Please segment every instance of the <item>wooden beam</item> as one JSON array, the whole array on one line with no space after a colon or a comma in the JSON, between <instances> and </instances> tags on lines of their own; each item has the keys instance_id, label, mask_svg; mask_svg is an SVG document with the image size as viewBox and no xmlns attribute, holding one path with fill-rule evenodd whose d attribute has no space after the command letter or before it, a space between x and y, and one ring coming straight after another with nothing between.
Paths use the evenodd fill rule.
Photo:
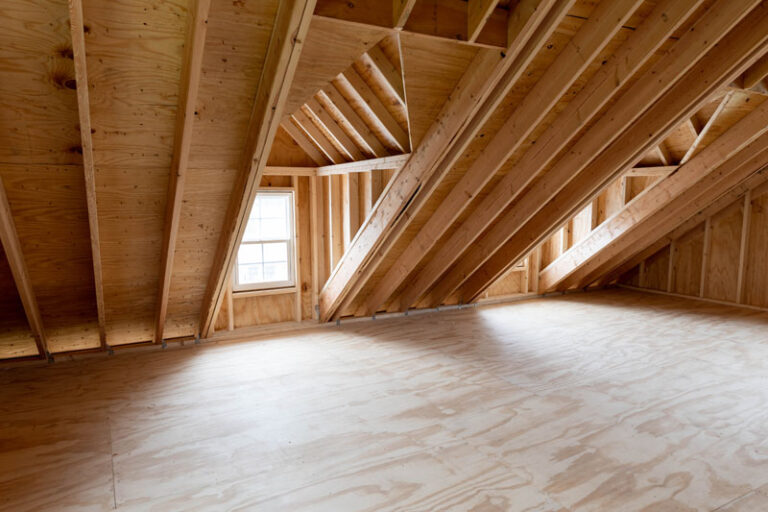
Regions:
<instances>
[{"instance_id":1,"label":"wooden beam","mask_svg":"<svg viewBox=\"0 0 768 512\"><path fill-rule=\"evenodd\" d=\"M623 242L632 232L641 229L661 211L674 205L684 206L704 191L713 186L712 180L723 180L731 172L737 172L743 168L744 152L750 155L768 148L768 136L760 138L762 134L768 132L768 103L764 103L745 117L675 173L647 191L620 212L604 223L564 257L559 259L542 272L541 281L543 289L548 290L581 281L604 262L619 256L628 249L627 242ZM653 229L664 230L662 226L654 224ZM710 180L709 175L717 176ZM750 174L758 169L751 169ZM729 162L733 158L735 163Z\"/></svg>"},{"instance_id":2,"label":"wooden beam","mask_svg":"<svg viewBox=\"0 0 768 512\"><path fill-rule=\"evenodd\" d=\"M331 135L334 139L337 147L341 148L346 159L354 161L366 159L365 156L350 137L322 105L315 98L311 98L304 106L314 117L313 121L319 124L324 128L325 132Z\"/></svg>"},{"instance_id":3,"label":"wooden beam","mask_svg":"<svg viewBox=\"0 0 768 512\"><path fill-rule=\"evenodd\" d=\"M154 343L162 343L169 298L176 244L181 217L185 180L188 166L192 140L196 105L201 77L208 18L211 0L195 0L187 31L186 56L179 88L179 102L176 119L174 141L174 150L169 179L165 223L161 256L161 264L154 330Z\"/></svg>"},{"instance_id":4,"label":"wooden beam","mask_svg":"<svg viewBox=\"0 0 768 512\"><path fill-rule=\"evenodd\" d=\"M389 169L400 170L411 156L409 152L404 154L372 159L318 167L316 171L318 176L324 176L365 172L380 170L391 170Z\"/></svg>"},{"instance_id":5,"label":"wooden beam","mask_svg":"<svg viewBox=\"0 0 768 512\"><path fill-rule=\"evenodd\" d=\"M748 189L744 196L742 214L742 225L740 241L740 247L737 280L737 303L742 303L744 299L744 277L746 274L746 268L748 259L749 241L749 235L751 224L751 191Z\"/></svg>"},{"instance_id":6,"label":"wooden beam","mask_svg":"<svg viewBox=\"0 0 768 512\"><path fill-rule=\"evenodd\" d=\"M602 2L566 47L549 67L491 140L454 187L370 294L362 314L369 315L375 312L398 288L452 225L461 213L487 184L497 171L523 143L578 77L611 39L634 10L641 3L637 0L623 0L612 2ZM439 275L436 268L441 261L427 263L428 271L419 273L407 286L401 296L401 309L406 308L416 300L419 294L432 285Z\"/></svg>"},{"instance_id":7,"label":"wooden beam","mask_svg":"<svg viewBox=\"0 0 768 512\"><path fill-rule=\"evenodd\" d=\"M498 0L468 0L467 4L468 16L468 41L474 42L482 31L488 19L498 4Z\"/></svg>"},{"instance_id":8,"label":"wooden beam","mask_svg":"<svg viewBox=\"0 0 768 512\"><path fill-rule=\"evenodd\" d=\"M644 260L652 256L657 252L695 227L705 221L705 219L719 212L754 189L768 182L768 169L759 171L745 181L725 192L718 198L707 206L694 214L672 230L656 238L650 237L634 249L636 254L630 257L623 263L604 275L598 282L603 286L609 284Z\"/></svg>"},{"instance_id":9,"label":"wooden beam","mask_svg":"<svg viewBox=\"0 0 768 512\"><path fill-rule=\"evenodd\" d=\"M387 186L387 191L380 199L346 255L326 284L320 298L321 320L326 321L337 312L343 301L351 300L372 274L383 256L374 257L382 247L390 247L407 226L412 215L403 215L405 209L417 210L423 201L437 185L448 168L456 161L503 99L540 47L548 38L573 4L573 0L541 0L531 12L510 44L504 57L495 53L478 52L459 82L435 121L404 167Z\"/></svg>"},{"instance_id":10,"label":"wooden beam","mask_svg":"<svg viewBox=\"0 0 768 512\"><path fill-rule=\"evenodd\" d=\"M70 31L71 35L76 82L77 86L78 108L86 197L89 225L92 260L100 342L103 349L107 347L105 310L103 288L102 267L95 179L95 169L93 155L93 145L85 43L82 0L69 0Z\"/></svg>"},{"instance_id":11,"label":"wooden beam","mask_svg":"<svg viewBox=\"0 0 768 512\"><path fill-rule=\"evenodd\" d=\"M369 116L377 122L381 131L387 134L391 141L399 151L406 152L410 150L410 142L408 133L401 127L379 98L370 87L354 69L348 69L336 78L336 82L338 85L353 93L357 98L359 102L368 112Z\"/></svg>"},{"instance_id":12,"label":"wooden beam","mask_svg":"<svg viewBox=\"0 0 768 512\"><path fill-rule=\"evenodd\" d=\"M318 165L325 165L330 161L315 145L302 129L297 126L292 120L291 118L286 118L281 124L282 127L308 156Z\"/></svg>"},{"instance_id":13,"label":"wooden beam","mask_svg":"<svg viewBox=\"0 0 768 512\"><path fill-rule=\"evenodd\" d=\"M4 185L0 177L0 240L7 260L33 336L40 356L46 358L49 354L47 340L42 319L24 257L19 239L16 230L12 212L6 194Z\"/></svg>"},{"instance_id":14,"label":"wooden beam","mask_svg":"<svg viewBox=\"0 0 768 512\"><path fill-rule=\"evenodd\" d=\"M279 5L262 72L249 123L248 136L242 158L243 164L239 171L223 227L222 233L201 309L200 332L205 338L209 335L222 300L226 281L230 278L237 249L241 242L250 209L254 200L276 131L282 117L282 112L298 62L302 47L308 30L316 0L282 0Z\"/></svg>"},{"instance_id":15,"label":"wooden beam","mask_svg":"<svg viewBox=\"0 0 768 512\"><path fill-rule=\"evenodd\" d=\"M347 161L343 155L339 151L325 133L318 128L310 117L302 110L297 110L291 117L292 122L298 126L312 142L331 163L338 164Z\"/></svg>"},{"instance_id":16,"label":"wooden beam","mask_svg":"<svg viewBox=\"0 0 768 512\"><path fill-rule=\"evenodd\" d=\"M401 295L400 302L401 311L411 306L439 280L441 276L494 220L534 179L542 169L546 168L563 149L572 137L576 134L592 119L599 114L610 98L620 93L622 88L653 54L685 20L695 7L672 0L667 0L658 5L645 21L629 37L587 83L579 94L569 102L565 109L537 139L536 145L526 152L512 169L499 182L476 209L476 213L464 222L421 270L417 279L411 282ZM635 111L645 107L645 103L635 102ZM429 302L434 303L445 298L447 294ZM613 137L615 133L607 131L606 137ZM497 161L489 160L488 164L500 165ZM594 153L583 153L584 159Z\"/></svg>"},{"instance_id":17,"label":"wooden beam","mask_svg":"<svg viewBox=\"0 0 768 512\"><path fill-rule=\"evenodd\" d=\"M461 291L465 302L502 274L505 268L547 237L555 227L574 214L604 187L661 141L677 126L696 111L756 58L768 39L768 6L760 6L751 16L746 16L756 1L748 5L721 1L715 5L659 60L608 111L539 182L536 194L526 194L501 216L494 225L451 272L452 278L443 280L430 301L435 302L446 296L466 281Z\"/></svg>"},{"instance_id":18,"label":"wooden beam","mask_svg":"<svg viewBox=\"0 0 768 512\"><path fill-rule=\"evenodd\" d=\"M663 166L673 165L673 160L669 149L664 141L661 141L659 145L657 145L654 149L658 155L661 161Z\"/></svg>"},{"instance_id":19,"label":"wooden beam","mask_svg":"<svg viewBox=\"0 0 768 512\"><path fill-rule=\"evenodd\" d=\"M711 220L711 217L707 217L705 224L704 238L702 252L702 261L700 277L700 286L698 296L700 297L704 297L706 288L708 272L707 271L709 264L711 249L711 233L713 228ZM641 281L641 287L643 284Z\"/></svg>"},{"instance_id":20,"label":"wooden beam","mask_svg":"<svg viewBox=\"0 0 768 512\"><path fill-rule=\"evenodd\" d=\"M312 177L317 176L317 168L313 167L302 167L280 166L266 166L263 175L266 176L297 176Z\"/></svg>"},{"instance_id":21,"label":"wooden beam","mask_svg":"<svg viewBox=\"0 0 768 512\"><path fill-rule=\"evenodd\" d=\"M670 166L662 166L640 167L634 167L626 172L625 176L630 177L665 177L677 170L679 166L674 165Z\"/></svg>"},{"instance_id":22,"label":"wooden beam","mask_svg":"<svg viewBox=\"0 0 768 512\"><path fill-rule=\"evenodd\" d=\"M768 74L768 54L766 54L748 69L744 74L742 79L743 81L742 85L744 89L750 89L758 85Z\"/></svg>"},{"instance_id":23,"label":"wooden beam","mask_svg":"<svg viewBox=\"0 0 768 512\"><path fill-rule=\"evenodd\" d=\"M394 65L384 53L379 46L374 46L362 57L363 61L368 68L378 76L379 80L392 96L398 100L402 107L405 107L405 95L404 90L403 75Z\"/></svg>"},{"instance_id":24,"label":"wooden beam","mask_svg":"<svg viewBox=\"0 0 768 512\"><path fill-rule=\"evenodd\" d=\"M681 165L686 163L695 155L699 148L703 139L713 127L728 104L734 92L730 91L723 96L714 112L707 122L698 134L696 138L683 157L680 162Z\"/></svg>"},{"instance_id":25,"label":"wooden beam","mask_svg":"<svg viewBox=\"0 0 768 512\"><path fill-rule=\"evenodd\" d=\"M402 29L405 25L410 14L417 0L393 0L393 27L397 29Z\"/></svg>"},{"instance_id":26,"label":"wooden beam","mask_svg":"<svg viewBox=\"0 0 768 512\"><path fill-rule=\"evenodd\" d=\"M346 123L355 134L365 145L365 149L368 154L377 157L388 156L388 152L381 142L370 128L335 87L330 85L317 94L318 100L326 106L337 110L338 117L340 117L342 123Z\"/></svg>"}]
</instances>

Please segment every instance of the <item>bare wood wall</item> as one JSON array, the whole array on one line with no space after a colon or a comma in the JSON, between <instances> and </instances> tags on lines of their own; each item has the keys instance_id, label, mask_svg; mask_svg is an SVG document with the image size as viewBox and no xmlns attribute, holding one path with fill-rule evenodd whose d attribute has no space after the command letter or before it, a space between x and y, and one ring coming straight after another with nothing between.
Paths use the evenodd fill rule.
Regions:
<instances>
[{"instance_id":1,"label":"bare wood wall","mask_svg":"<svg viewBox=\"0 0 768 512\"><path fill-rule=\"evenodd\" d=\"M763 185L744 193L731 203L714 213L680 236L673 238L671 242L620 277L619 283L646 289L768 309L768 274L766 262L768 251L768 187Z\"/></svg>"}]
</instances>

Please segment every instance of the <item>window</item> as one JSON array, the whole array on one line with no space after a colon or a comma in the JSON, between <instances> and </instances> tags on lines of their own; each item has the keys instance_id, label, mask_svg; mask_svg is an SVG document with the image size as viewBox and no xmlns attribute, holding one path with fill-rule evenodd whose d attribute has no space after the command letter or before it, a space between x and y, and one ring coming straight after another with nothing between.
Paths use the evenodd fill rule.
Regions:
<instances>
[{"instance_id":1,"label":"window","mask_svg":"<svg viewBox=\"0 0 768 512\"><path fill-rule=\"evenodd\" d=\"M248 221L242 242L238 251L233 289L237 291L285 287L294 286L294 266L293 262L294 244L293 202L294 204L293 191L259 191L257 195Z\"/></svg>"}]
</instances>

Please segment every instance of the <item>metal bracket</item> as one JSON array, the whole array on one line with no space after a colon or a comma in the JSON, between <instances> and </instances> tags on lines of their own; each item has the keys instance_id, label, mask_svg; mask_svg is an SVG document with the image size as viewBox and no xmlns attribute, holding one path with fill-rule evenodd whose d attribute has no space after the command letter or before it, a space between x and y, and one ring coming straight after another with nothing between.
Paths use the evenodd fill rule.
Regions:
<instances>
[{"instance_id":1,"label":"metal bracket","mask_svg":"<svg viewBox=\"0 0 768 512\"><path fill-rule=\"evenodd\" d=\"M340 326L341 324L341 319L339 318L337 318L335 324L336 322L336 326Z\"/></svg>"},{"instance_id":2,"label":"metal bracket","mask_svg":"<svg viewBox=\"0 0 768 512\"><path fill-rule=\"evenodd\" d=\"M111 347L107 347L107 353L109 356L113 356L115 355L114 351Z\"/></svg>"},{"instance_id":3,"label":"metal bracket","mask_svg":"<svg viewBox=\"0 0 768 512\"><path fill-rule=\"evenodd\" d=\"M53 354L52 355L49 351L47 354L47 361L49 364L53 364L55 362Z\"/></svg>"},{"instance_id":4,"label":"metal bracket","mask_svg":"<svg viewBox=\"0 0 768 512\"><path fill-rule=\"evenodd\" d=\"M161 345L162 345L162 349L166 349L167 348L167 344L165 340L163 338Z\"/></svg>"},{"instance_id":5,"label":"metal bracket","mask_svg":"<svg viewBox=\"0 0 768 512\"><path fill-rule=\"evenodd\" d=\"M201 344L201 341L199 336L197 336L194 341L194 344L198 345Z\"/></svg>"}]
</instances>

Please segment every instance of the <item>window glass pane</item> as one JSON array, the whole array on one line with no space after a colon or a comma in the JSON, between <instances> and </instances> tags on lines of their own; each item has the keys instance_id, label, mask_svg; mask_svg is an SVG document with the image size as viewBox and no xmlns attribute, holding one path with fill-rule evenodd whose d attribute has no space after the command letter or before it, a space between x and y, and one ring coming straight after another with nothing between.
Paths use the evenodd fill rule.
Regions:
<instances>
[{"instance_id":1,"label":"window glass pane","mask_svg":"<svg viewBox=\"0 0 768 512\"><path fill-rule=\"evenodd\" d=\"M264 262L288 262L288 248L287 243L283 242L271 243L262 244L264 250L263 254Z\"/></svg>"},{"instance_id":2,"label":"window glass pane","mask_svg":"<svg viewBox=\"0 0 768 512\"><path fill-rule=\"evenodd\" d=\"M288 266L287 261L283 263L266 263L263 265L264 269L264 279L266 282L279 281L288 281Z\"/></svg>"},{"instance_id":3,"label":"window glass pane","mask_svg":"<svg viewBox=\"0 0 768 512\"><path fill-rule=\"evenodd\" d=\"M287 284L292 281L292 268L291 251L294 243L292 219L293 203L293 193L278 191L266 191L257 193L244 233L243 242L238 250L236 278L236 285L263 285L267 287L272 283Z\"/></svg>"},{"instance_id":4,"label":"window glass pane","mask_svg":"<svg viewBox=\"0 0 768 512\"><path fill-rule=\"evenodd\" d=\"M261 240L261 222L259 218L255 218L251 217L248 221L246 225L246 229L244 234L243 241L248 242L257 241Z\"/></svg>"},{"instance_id":5,"label":"window glass pane","mask_svg":"<svg viewBox=\"0 0 768 512\"><path fill-rule=\"evenodd\" d=\"M262 256L262 244L242 244L239 249L238 254L238 264L242 265L249 264L260 263L263 261Z\"/></svg>"},{"instance_id":6,"label":"window glass pane","mask_svg":"<svg viewBox=\"0 0 768 512\"><path fill-rule=\"evenodd\" d=\"M251 284L264 282L263 264L238 264L238 283L243 284Z\"/></svg>"}]
</instances>

